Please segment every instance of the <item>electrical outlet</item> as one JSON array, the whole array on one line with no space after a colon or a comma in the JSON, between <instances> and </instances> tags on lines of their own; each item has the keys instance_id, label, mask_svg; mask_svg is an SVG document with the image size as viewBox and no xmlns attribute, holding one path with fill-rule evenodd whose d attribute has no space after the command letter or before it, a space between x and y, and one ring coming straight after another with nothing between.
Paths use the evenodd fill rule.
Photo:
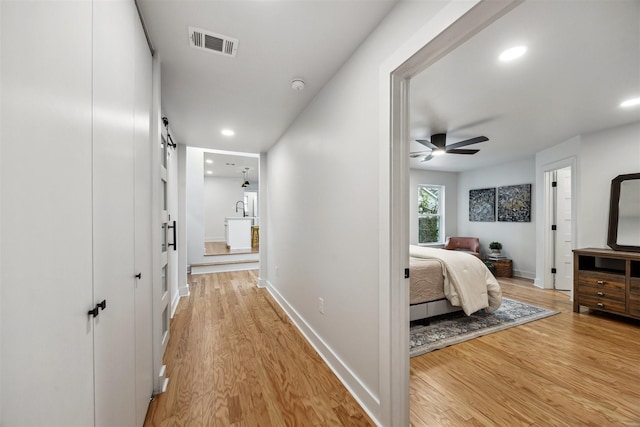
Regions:
<instances>
[{"instance_id":1,"label":"electrical outlet","mask_svg":"<svg viewBox=\"0 0 640 427\"><path fill-rule=\"evenodd\" d=\"M324 299L322 298L318 298L318 309L320 313L324 315Z\"/></svg>"}]
</instances>

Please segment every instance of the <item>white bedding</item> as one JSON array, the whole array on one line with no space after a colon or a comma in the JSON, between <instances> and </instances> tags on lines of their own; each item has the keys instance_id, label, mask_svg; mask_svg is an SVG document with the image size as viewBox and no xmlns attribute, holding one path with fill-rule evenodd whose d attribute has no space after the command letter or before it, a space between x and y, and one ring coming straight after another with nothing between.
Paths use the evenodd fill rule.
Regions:
<instances>
[{"instance_id":1,"label":"white bedding","mask_svg":"<svg viewBox=\"0 0 640 427\"><path fill-rule=\"evenodd\" d=\"M498 309L502 300L501 290L500 286L489 270L479 258L463 252L410 245L410 256L413 257L439 260L444 266L444 294L453 306L461 306L465 314L469 315L481 309L492 312Z\"/></svg>"}]
</instances>

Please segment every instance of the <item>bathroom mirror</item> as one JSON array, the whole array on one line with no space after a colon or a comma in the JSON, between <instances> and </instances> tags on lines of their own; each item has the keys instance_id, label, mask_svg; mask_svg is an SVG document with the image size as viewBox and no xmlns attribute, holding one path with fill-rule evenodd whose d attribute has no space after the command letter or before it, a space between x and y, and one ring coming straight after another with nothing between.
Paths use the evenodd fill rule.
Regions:
<instances>
[{"instance_id":1,"label":"bathroom mirror","mask_svg":"<svg viewBox=\"0 0 640 427\"><path fill-rule=\"evenodd\" d=\"M611 193L609 217L608 239L607 242L608 246L615 250L640 252L640 173L620 175L613 179L611 185Z\"/></svg>"}]
</instances>

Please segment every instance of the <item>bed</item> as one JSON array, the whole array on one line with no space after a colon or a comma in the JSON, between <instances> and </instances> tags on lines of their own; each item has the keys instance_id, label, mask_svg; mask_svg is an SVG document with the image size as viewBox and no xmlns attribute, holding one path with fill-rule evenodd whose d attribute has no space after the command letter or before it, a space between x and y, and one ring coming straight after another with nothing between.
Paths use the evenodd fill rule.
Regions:
<instances>
[{"instance_id":1,"label":"bed","mask_svg":"<svg viewBox=\"0 0 640 427\"><path fill-rule=\"evenodd\" d=\"M462 310L468 315L482 309L493 313L501 304L502 296L499 284L481 260L467 253L410 245L410 320L416 320L435 316L453 311Z\"/></svg>"}]
</instances>

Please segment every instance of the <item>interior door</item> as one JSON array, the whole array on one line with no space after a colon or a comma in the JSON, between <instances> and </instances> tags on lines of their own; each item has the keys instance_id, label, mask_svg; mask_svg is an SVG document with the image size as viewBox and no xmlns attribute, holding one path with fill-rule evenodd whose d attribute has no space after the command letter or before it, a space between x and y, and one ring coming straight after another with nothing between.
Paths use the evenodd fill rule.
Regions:
<instances>
[{"instance_id":1,"label":"interior door","mask_svg":"<svg viewBox=\"0 0 640 427\"><path fill-rule=\"evenodd\" d=\"M1 1L1 7L2 69L0 83L2 161L1 222L2 343L1 350L2 372L0 426L91 426L93 422L93 329L87 311L93 306L92 283L91 112L91 2L15 2Z\"/></svg>"},{"instance_id":2,"label":"interior door","mask_svg":"<svg viewBox=\"0 0 640 427\"><path fill-rule=\"evenodd\" d=\"M98 1L93 3L93 75L93 221L94 297L97 302L106 301L106 308L95 318L94 339L95 426L133 426L135 422L135 310L134 221L134 101L134 49L135 7L132 2L110 1Z\"/></svg>"},{"instance_id":3,"label":"interior door","mask_svg":"<svg viewBox=\"0 0 640 427\"><path fill-rule=\"evenodd\" d=\"M556 171L556 221L555 244L555 264L556 268L555 283L555 289L560 290L571 290L573 286L573 257L572 250L573 246L572 231L572 217L571 213L572 201L571 178L571 168L567 167Z\"/></svg>"},{"instance_id":4,"label":"interior door","mask_svg":"<svg viewBox=\"0 0 640 427\"><path fill-rule=\"evenodd\" d=\"M152 58L141 25L137 24L138 29L135 42L135 109L134 114L135 138L135 270L137 277L135 288L135 374L136 382L135 393L136 397L135 416L137 426L143 426L153 389L153 371L152 278L152 228L151 173L152 151L150 141L150 127L152 96Z\"/></svg>"}]
</instances>

